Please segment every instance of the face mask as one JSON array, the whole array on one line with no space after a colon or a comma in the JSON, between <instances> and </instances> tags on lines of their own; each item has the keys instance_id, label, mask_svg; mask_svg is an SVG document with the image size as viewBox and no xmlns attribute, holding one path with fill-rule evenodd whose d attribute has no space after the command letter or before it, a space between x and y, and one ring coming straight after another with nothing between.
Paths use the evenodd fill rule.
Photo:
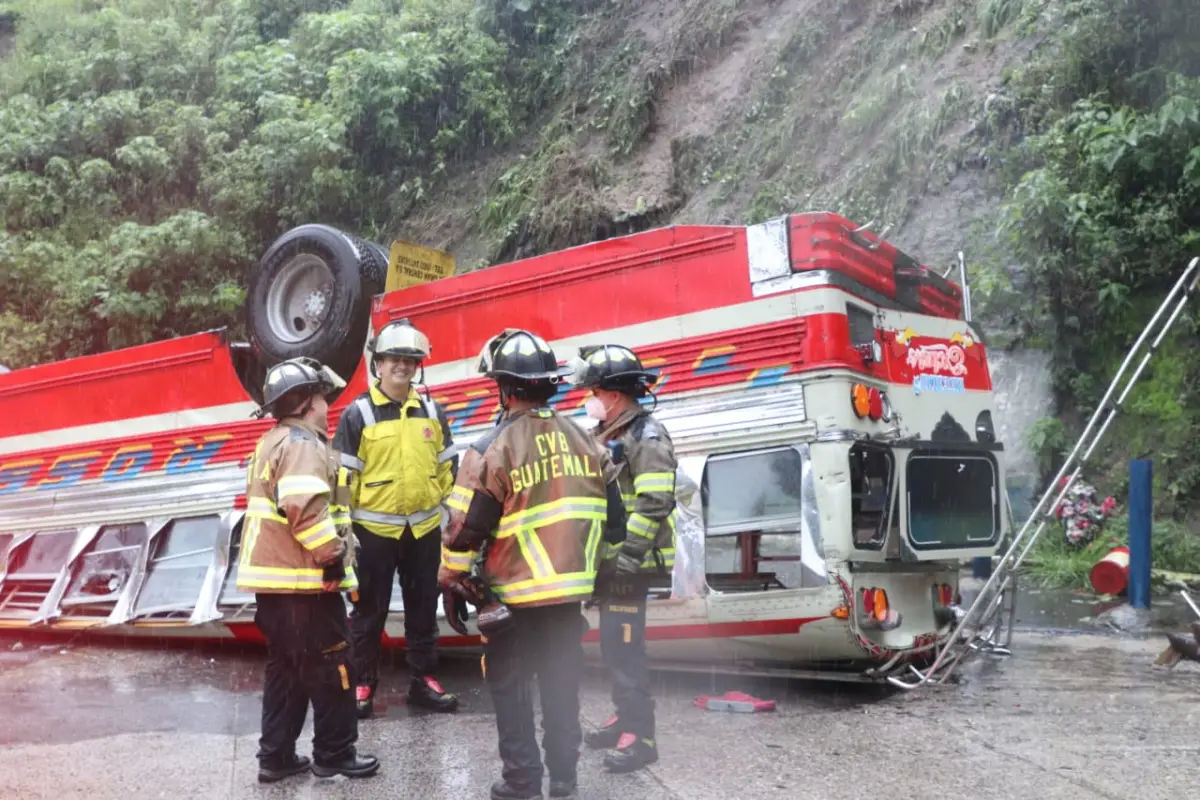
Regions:
<instances>
[{"instance_id":1,"label":"face mask","mask_svg":"<svg viewBox=\"0 0 1200 800\"><path fill-rule=\"evenodd\" d=\"M585 411L588 416L599 421L605 421L608 415L608 410L601 399L595 396L590 396L585 403Z\"/></svg>"}]
</instances>

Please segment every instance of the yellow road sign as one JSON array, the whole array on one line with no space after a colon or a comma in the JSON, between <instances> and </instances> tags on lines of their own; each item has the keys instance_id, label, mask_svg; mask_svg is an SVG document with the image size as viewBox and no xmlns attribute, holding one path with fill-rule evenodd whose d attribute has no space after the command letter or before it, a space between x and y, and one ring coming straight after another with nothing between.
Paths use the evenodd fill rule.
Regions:
<instances>
[{"instance_id":1,"label":"yellow road sign","mask_svg":"<svg viewBox=\"0 0 1200 800\"><path fill-rule=\"evenodd\" d=\"M385 288L388 292L451 276L455 271L455 259L450 253L402 240L394 240L391 245Z\"/></svg>"}]
</instances>

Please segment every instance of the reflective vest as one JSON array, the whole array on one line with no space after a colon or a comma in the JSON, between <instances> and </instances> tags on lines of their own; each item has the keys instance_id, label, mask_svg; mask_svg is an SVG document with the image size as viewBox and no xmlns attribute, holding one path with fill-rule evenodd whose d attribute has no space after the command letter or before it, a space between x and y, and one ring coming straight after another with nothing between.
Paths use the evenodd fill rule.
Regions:
<instances>
[{"instance_id":1,"label":"reflective vest","mask_svg":"<svg viewBox=\"0 0 1200 800\"><path fill-rule=\"evenodd\" d=\"M607 444L619 470L618 479L627 515L626 543L606 546L606 558L614 558L622 547L644 554L641 564L642 572L672 571L675 559L675 486L677 463L671 439L665 428L649 413L639 406L622 413L610 422L594 429L595 436Z\"/></svg>"},{"instance_id":2,"label":"reflective vest","mask_svg":"<svg viewBox=\"0 0 1200 800\"><path fill-rule=\"evenodd\" d=\"M607 514L606 485L613 480L615 471L607 452L574 423L546 407L512 415L471 445L463 457L456 484L449 499L450 519L443 537L443 566L454 571L468 572L486 544L481 576L501 600L508 605L535 606L584 601L592 596L602 550L602 537Z\"/></svg>"},{"instance_id":3,"label":"reflective vest","mask_svg":"<svg viewBox=\"0 0 1200 800\"><path fill-rule=\"evenodd\" d=\"M349 485L339 477L338 458L321 433L298 419L282 420L260 439L247 468L247 508L243 523L236 587L243 592L280 593L322 593L324 566L351 534L348 509ZM346 574L338 589L349 591L359 587L353 568L353 547L346 547L344 558Z\"/></svg>"},{"instance_id":4,"label":"reflective vest","mask_svg":"<svg viewBox=\"0 0 1200 800\"><path fill-rule=\"evenodd\" d=\"M431 400L425 400L412 388L403 404L391 400L379 388L378 383L346 408L339 422L333 445L340 454L341 464L351 472L352 500L351 518L372 533L387 538L399 538L408 526L418 539L443 523L442 505L453 485L457 459L448 423L441 408Z\"/></svg>"}]
</instances>

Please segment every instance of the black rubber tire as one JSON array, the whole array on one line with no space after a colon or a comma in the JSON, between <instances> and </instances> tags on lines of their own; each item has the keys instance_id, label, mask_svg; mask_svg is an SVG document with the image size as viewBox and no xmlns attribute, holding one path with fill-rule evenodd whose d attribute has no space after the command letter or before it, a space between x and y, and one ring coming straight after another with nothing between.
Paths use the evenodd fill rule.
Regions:
<instances>
[{"instance_id":1,"label":"black rubber tire","mask_svg":"<svg viewBox=\"0 0 1200 800\"><path fill-rule=\"evenodd\" d=\"M371 298L383 285L376 254L365 243L333 227L319 224L309 224L297 227L285 233L270 246L250 278L246 304L247 326L251 344L258 359L267 367L288 359L303 356L314 358L330 367L346 380L350 379L360 363L369 326ZM282 268L300 253L318 256L329 269L333 277L331 308L322 328L306 340L294 343L279 338L272 330L268 320L267 301L268 290ZM381 270L386 275L386 261Z\"/></svg>"},{"instance_id":2,"label":"black rubber tire","mask_svg":"<svg viewBox=\"0 0 1200 800\"><path fill-rule=\"evenodd\" d=\"M374 296L384 292L390 256L387 248L379 244L367 241L365 245L374 255L373 264L370 268L372 272L370 278Z\"/></svg>"}]
</instances>

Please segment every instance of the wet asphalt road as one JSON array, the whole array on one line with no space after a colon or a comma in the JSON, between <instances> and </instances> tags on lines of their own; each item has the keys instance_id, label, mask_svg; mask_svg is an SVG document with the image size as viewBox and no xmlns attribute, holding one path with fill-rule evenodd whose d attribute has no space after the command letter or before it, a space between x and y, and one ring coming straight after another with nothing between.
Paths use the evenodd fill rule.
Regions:
<instances>
[{"instance_id":1,"label":"wet asphalt road","mask_svg":"<svg viewBox=\"0 0 1200 800\"><path fill-rule=\"evenodd\" d=\"M585 750L580 767L580 800L618 799L848 798L1166 798L1186 796L1194 787L1200 760L1195 729L1200 667L1185 662L1170 672L1151 666L1162 641L1086 635L1051 636L1019 633L1012 659L973 663L959 683L915 695L873 687L657 674L661 761L649 770L630 776L607 776L599 767L599 755ZM440 672L446 686L464 695L464 709L452 717L409 710L400 700L407 682L402 663L388 670L383 695L391 702L381 718L360 724L360 747L382 758L382 773L368 781L318 780L307 774L266 788L255 781L262 656L254 652L103 648L95 646L41 649L36 643L12 653L10 640L0 640L0 798L485 798L499 767L491 707L475 660L448 662ZM735 688L779 701L778 712L752 715L707 712L690 706L694 695ZM582 694L585 728L599 724L609 713L607 690L598 673L591 673ZM308 753L310 727L301 738L300 753Z\"/></svg>"}]
</instances>

